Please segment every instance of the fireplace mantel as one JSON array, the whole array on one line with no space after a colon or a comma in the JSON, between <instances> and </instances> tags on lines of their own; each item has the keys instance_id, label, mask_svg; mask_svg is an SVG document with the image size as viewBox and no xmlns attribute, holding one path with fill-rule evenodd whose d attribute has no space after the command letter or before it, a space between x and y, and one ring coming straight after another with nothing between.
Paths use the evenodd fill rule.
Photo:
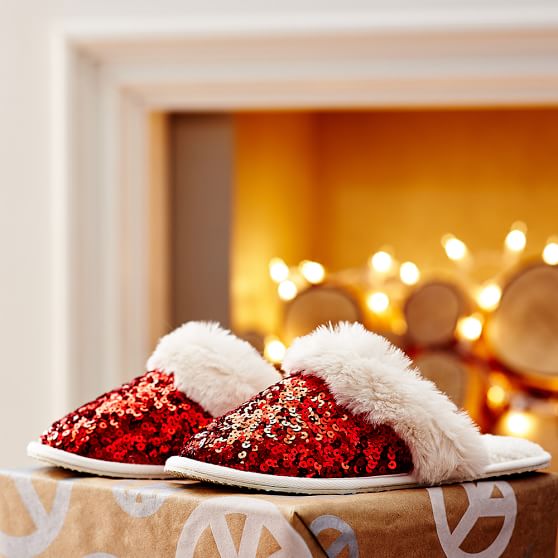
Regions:
<instances>
[{"instance_id":1,"label":"fireplace mantel","mask_svg":"<svg viewBox=\"0 0 558 558\"><path fill-rule=\"evenodd\" d=\"M152 111L194 111L251 109L540 105L558 103L558 9L540 7L485 11L433 11L319 16L303 15L176 21L97 22L85 25L67 21L51 31L51 166L53 258L52 326L54 355L52 384L53 416L141 371L148 351L148 270L147 173L148 113Z\"/></svg>"}]
</instances>

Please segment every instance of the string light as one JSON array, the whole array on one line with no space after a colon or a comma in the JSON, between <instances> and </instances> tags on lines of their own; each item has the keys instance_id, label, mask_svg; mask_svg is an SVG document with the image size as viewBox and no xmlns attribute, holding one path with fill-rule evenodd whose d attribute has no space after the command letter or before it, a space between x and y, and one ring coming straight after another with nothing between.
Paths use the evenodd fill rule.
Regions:
<instances>
[{"instance_id":1,"label":"string light","mask_svg":"<svg viewBox=\"0 0 558 558\"><path fill-rule=\"evenodd\" d=\"M296 285L293 281L287 279L283 281L279 284L277 289L279 298L284 301L289 301L295 298L298 292L298 289Z\"/></svg>"},{"instance_id":2,"label":"string light","mask_svg":"<svg viewBox=\"0 0 558 558\"><path fill-rule=\"evenodd\" d=\"M303 276L309 283L313 284L317 284L321 283L324 279L325 275L325 269L320 263L306 260L300 263L300 270Z\"/></svg>"},{"instance_id":3,"label":"string light","mask_svg":"<svg viewBox=\"0 0 558 558\"><path fill-rule=\"evenodd\" d=\"M486 395L487 403L490 408L498 411L508 403L512 389L508 377L501 371L496 370L490 372L488 376L489 386Z\"/></svg>"},{"instance_id":4,"label":"string light","mask_svg":"<svg viewBox=\"0 0 558 558\"><path fill-rule=\"evenodd\" d=\"M514 411L508 413L505 419L504 423L506 431L510 434L522 437L528 435L531 431L533 427L533 421L531 417L524 412Z\"/></svg>"},{"instance_id":5,"label":"string light","mask_svg":"<svg viewBox=\"0 0 558 558\"><path fill-rule=\"evenodd\" d=\"M372 293L367 296L366 303L369 309L376 314L380 314L386 311L389 307L390 302L389 298L387 294L381 291Z\"/></svg>"},{"instance_id":6,"label":"string light","mask_svg":"<svg viewBox=\"0 0 558 558\"><path fill-rule=\"evenodd\" d=\"M408 261L401 264L399 272L401 281L407 285L414 285L419 281L420 277L420 272L418 266L412 262Z\"/></svg>"},{"instance_id":7,"label":"string light","mask_svg":"<svg viewBox=\"0 0 558 558\"><path fill-rule=\"evenodd\" d=\"M542 256L545 263L549 265L558 265L558 241L554 238L548 240L543 252Z\"/></svg>"},{"instance_id":8,"label":"string light","mask_svg":"<svg viewBox=\"0 0 558 558\"><path fill-rule=\"evenodd\" d=\"M507 249L513 252L519 252L523 251L526 245L526 234L527 226L522 222L518 221L513 224L510 230L505 239L505 245Z\"/></svg>"},{"instance_id":9,"label":"string light","mask_svg":"<svg viewBox=\"0 0 558 558\"><path fill-rule=\"evenodd\" d=\"M453 261L458 261L462 260L466 257L467 253L467 247L464 242L454 236L455 235L447 234L442 239L442 244L448 258Z\"/></svg>"},{"instance_id":10,"label":"string light","mask_svg":"<svg viewBox=\"0 0 558 558\"><path fill-rule=\"evenodd\" d=\"M278 339L273 337L266 339L264 351L264 356L271 362L277 364L281 363L285 355L286 351L286 346Z\"/></svg>"},{"instance_id":11,"label":"string light","mask_svg":"<svg viewBox=\"0 0 558 558\"><path fill-rule=\"evenodd\" d=\"M496 309L500 301L502 292L500 286L494 283L489 283L482 287L478 294L477 299L478 304L483 310L490 311Z\"/></svg>"},{"instance_id":12,"label":"string light","mask_svg":"<svg viewBox=\"0 0 558 558\"><path fill-rule=\"evenodd\" d=\"M269 274L272 280L277 283L280 283L288 278L289 274L289 268L284 261L280 258L275 257L270 260L269 265Z\"/></svg>"},{"instance_id":13,"label":"string light","mask_svg":"<svg viewBox=\"0 0 558 558\"><path fill-rule=\"evenodd\" d=\"M392 332L397 335L404 335L407 330L407 324L405 320L402 316L396 316L391 320L390 327Z\"/></svg>"},{"instance_id":14,"label":"string light","mask_svg":"<svg viewBox=\"0 0 558 558\"><path fill-rule=\"evenodd\" d=\"M474 341L480 338L482 332L483 326L481 317L475 314L470 316L464 317L459 320L457 324L457 332L460 337L469 341Z\"/></svg>"},{"instance_id":15,"label":"string light","mask_svg":"<svg viewBox=\"0 0 558 558\"><path fill-rule=\"evenodd\" d=\"M393 258L391 254L386 251L381 250L375 253L370 259L370 264L372 268L376 271L380 273L386 273L390 271L393 265Z\"/></svg>"},{"instance_id":16,"label":"string light","mask_svg":"<svg viewBox=\"0 0 558 558\"><path fill-rule=\"evenodd\" d=\"M376 319L393 333L403 336L407 327L400 305L400 298L407 292L397 280L397 274L404 285L414 285L421 280L421 271L413 261L405 261L399 265L391 248L386 246L369 257L368 267L376 273L368 272L366 276L372 289L387 289L368 292L364 302L371 313L382 316ZM499 416L497 431L525 438L538 430L538 421L535 408L520 401L520 391L502 371L495 368L489 372L487 386L484 392L485 404L494 414ZM272 258L269 263L269 275L277 285L278 297L284 301L294 300L303 285L322 283L326 277L326 269L316 261L302 260L297 268L290 268L282 258ZM502 288L498 283L498 276L494 275L490 281L472 287L470 291L475 297L479 312L459 318L454 332L458 339L472 343L480 339L483 334L484 321L489 313L497 309L502 299ZM505 237L504 252L500 254L504 267L520 262L527 245L527 225L519 221L512 224ZM446 234L440 239L447 258L457 263L461 272L478 270L467 267L473 263L468 246L453 234ZM280 339L274 336L265 339L264 354L267 360L279 365L285 357L286 347ZM543 261L549 265L558 266L558 235L548 238L541 255ZM391 287L391 273L396 284L393 290ZM496 256L490 256L495 260L489 262L496 264ZM479 258L480 263L485 262Z\"/></svg>"},{"instance_id":17,"label":"string light","mask_svg":"<svg viewBox=\"0 0 558 558\"><path fill-rule=\"evenodd\" d=\"M507 394L503 387L499 385L492 385L487 392L487 399L488 403L491 408L497 408L502 407L505 403L507 399Z\"/></svg>"}]
</instances>

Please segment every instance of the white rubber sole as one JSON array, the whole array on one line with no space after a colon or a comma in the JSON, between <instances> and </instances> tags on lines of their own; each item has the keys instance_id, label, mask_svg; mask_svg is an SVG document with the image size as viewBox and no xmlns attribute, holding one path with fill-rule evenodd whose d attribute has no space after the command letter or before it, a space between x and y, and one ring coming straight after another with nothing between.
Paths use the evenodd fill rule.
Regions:
<instances>
[{"instance_id":1,"label":"white rubber sole","mask_svg":"<svg viewBox=\"0 0 558 558\"><path fill-rule=\"evenodd\" d=\"M226 485L258 490L277 492L303 494L348 494L368 492L374 492L422 486L411 474L399 474L368 477L336 478L306 478L279 476L242 471L222 466L210 464L178 456L173 456L166 461L165 471L175 476ZM497 476L528 472L547 467L550 463L551 455L545 452L544 454L491 465L486 468L484 474L479 478L488 478Z\"/></svg>"},{"instance_id":2,"label":"white rubber sole","mask_svg":"<svg viewBox=\"0 0 558 558\"><path fill-rule=\"evenodd\" d=\"M112 462L85 457L48 446L36 441L28 443L27 450L27 455L47 464L79 472L101 476L121 478L148 479L167 479L173 476L165 471L163 465L153 465L131 464Z\"/></svg>"}]
</instances>

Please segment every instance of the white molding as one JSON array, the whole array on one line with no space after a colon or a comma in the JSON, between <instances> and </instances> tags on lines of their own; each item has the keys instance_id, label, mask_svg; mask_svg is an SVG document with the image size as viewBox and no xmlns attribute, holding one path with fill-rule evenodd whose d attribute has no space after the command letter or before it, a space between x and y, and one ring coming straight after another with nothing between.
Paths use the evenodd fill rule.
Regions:
<instances>
[{"instance_id":1,"label":"white molding","mask_svg":"<svg viewBox=\"0 0 558 558\"><path fill-rule=\"evenodd\" d=\"M121 96L121 124L119 138L121 143L120 182L120 187L122 192L120 217L122 237L120 258L121 270L118 296L121 300L121 322L120 326L121 338L115 331L114 339L120 346L120 382L134 375L140 374L145 368L146 360L153 348L148 345L150 336L149 296L149 224L148 219L149 181L149 165L148 142L149 126L147 109L141 100L128 93Z\"/></svg>"},{"instance_id":2,"label":"white molding","mask_svg":"<svg viewBox=\"0 0 558 558\"><path fill-rule=\"evenodd\" d=\"M269 19L253 18L222 21L204 20L181 22L136 22L113 31L93 26L71 33L73 44L103 65L130 91L141 97L146 105L158 110L187 108L191 110L267 107L330 107L363 106L380 107L550 103L555 101L558 82L558 8L548 6L530 10L475 11L460 19L457 12L409 12L396 17L392 14L310 18L301 16Z\"/></svg>"},{"instance_id":3,"label":"white molding","mask_svg":"<svg viewBox=\"0 0 558 558\"><path fill-rule=\"evenodd\" d=\"M536 104L558 103L558 7L553 3L540 3L518 8L477 7L463 10L409 9L365 14L294 14L229 18L121 22L65 22L52 31L52 192L53 290L52 294L53 414L59 414L73 404L136 373L148 351L147 254L146 116L149 110L227 110L253 108L370 107Z\"/></svg>"},{"instance_id":4,"label":"white molding","mask_svg":"<svg viewBox=\"0 0 558 558\"><path fill-rule=\"evenodd\" d=\"M68 168L69 162L67 148L69 144L68 131L68 115L67 111L68 101L68 70L70 53L66 45L64 37L58 33L52 33L50 44L50 65L51 79L50 102L50 197L51 205L50 209L51 273L51 303L50 307L51 325L51 360L50 381L51 391L50 395L51 407L49 411L53 419L66 409L69 397L68 388L69 354L68 347L70 341L69 310L69 285L71 280L69 266L69 237L70 231L69 216L70 210L69 203Z\"/></svg>"},{"instance_id":5,"label":"white molding","mask_svg":"<svg viewBox=\"0 0 558 558\"><path fill-rule=\"evenodd\" d=\"M146 107L132 94L124 90L105 68L85 53L72 47L64 36L53 35L51 57L53 83L52 94L51 180L52 192L51 226L53 247L52 258L52 333L51 415L55 417L87 399L142 372L147 355L148 322L147 307L146 216L147 181L146 142L147 136Z\"/></svg>"},{"instance_id":6,"label":"white molding","mask_svg":"<svg viewBox=\"0 0 558 558\"><path fill-rule=\"evenodd\" d=\"M408 0L406 7L402 2L388 6L371 5L368 10L357 9L300 11L267 13L263 12L241 13L237 15L212 13L207 15L193 14L187 17L166 17L143 19L66 20L59 25L69 39L91 50L121 48L117 45L121 40L138 45L149 39L190 38L195 39L268 38L272 37L279 38L321 35L327 37L344 35L353 36L360 34L369 35L384 31L400 30L406 32L424 31L429 33L436 30L446 33L461 30L479 31L528 30L554 29L558 24L558 6L554 0L512 2L493 1L458 3L450 1L431 3Z\"/></svg>"}]
</instances>

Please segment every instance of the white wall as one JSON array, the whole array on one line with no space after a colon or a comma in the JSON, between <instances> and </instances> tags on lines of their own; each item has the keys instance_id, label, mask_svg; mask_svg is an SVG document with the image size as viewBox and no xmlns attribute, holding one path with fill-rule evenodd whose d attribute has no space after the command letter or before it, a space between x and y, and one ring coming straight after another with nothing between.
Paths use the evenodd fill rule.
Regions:
<instances>
[{"instance_id":1,"label":"white wall","mask_svg":"<svg viewBox=\"0 0 558 558\"><path fill-rule=\"evenodd\" d=\"M0 369L0 466L14 466L25 463L24 450L26 442L35 437L54 419L49 407L50 319L56 308L51 306L50 259L53 251L50 239L49 148L49 36L51 27L63 20L157 19L176 19L216 15L220 19L266 12L272 19L277 12L291 13L341 11L400 10L404 14L411 5L416 11L419 0L386 0L382 2L367 0L287 0L275 1L249 0L201 2L190 0L40 0L0 0L0 347L3 357ZM430 10L453 11L458 20L461 8L471 11L515 10L535 3L529 0L493 0L492 5L483 0L421 0L420 9L425 13Z\"/></svg>"}]
</instances>

